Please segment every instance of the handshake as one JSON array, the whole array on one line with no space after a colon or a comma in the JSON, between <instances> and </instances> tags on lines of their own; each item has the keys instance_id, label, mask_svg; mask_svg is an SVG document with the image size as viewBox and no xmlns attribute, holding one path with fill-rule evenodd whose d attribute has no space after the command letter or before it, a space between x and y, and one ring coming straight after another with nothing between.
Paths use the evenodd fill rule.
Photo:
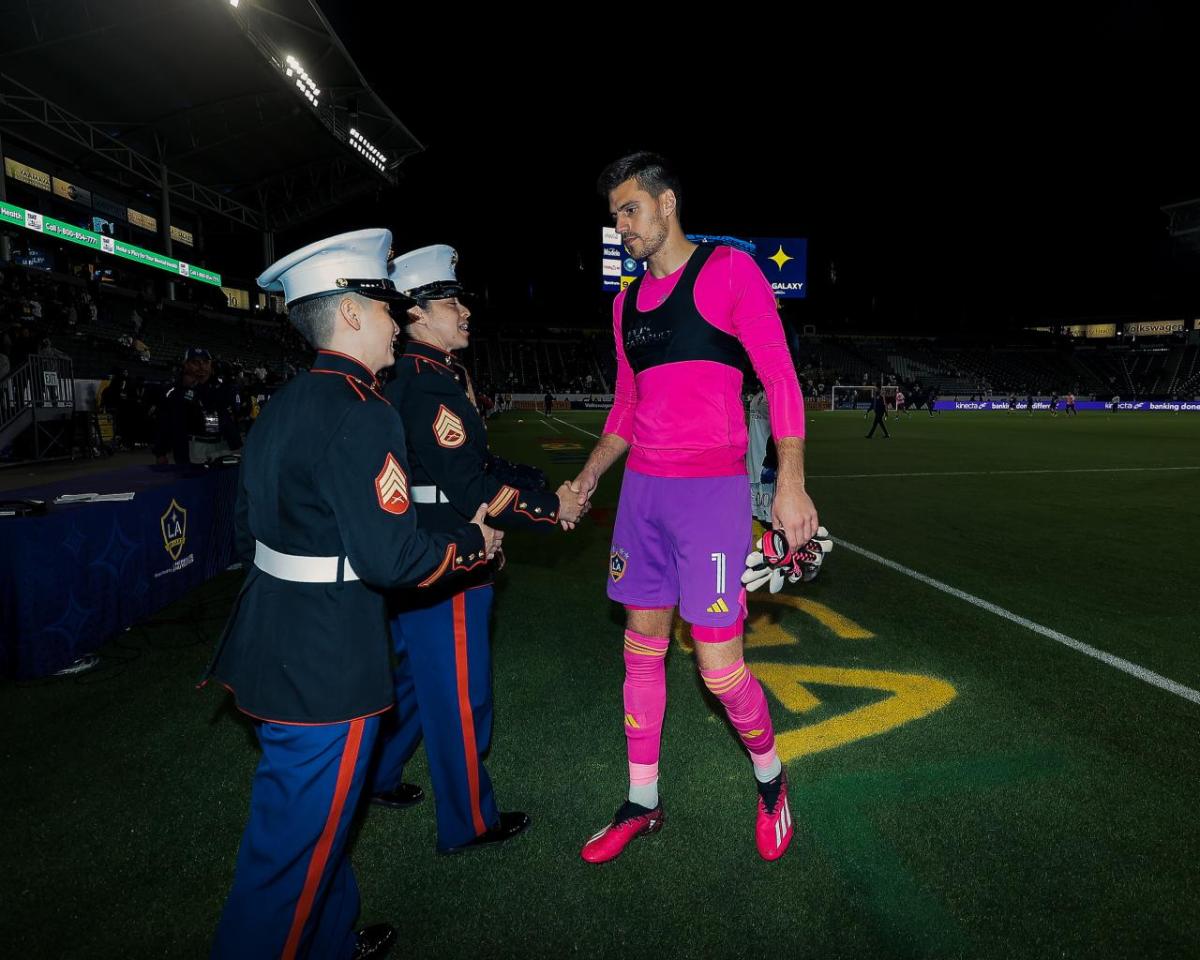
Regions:
<instances>
[{"instance_id":1,"label":"handshake","mask_svg":"<svg viewBox=\"0 0 1200 960\"><path fill-rule=\"evenodd\" d=\"M563 530L571 531L591 508L591 496L598 482L598 477L586 471L581 473L573 480L564 482L556 491L559 499L559 520Z\"/></svg>"}]
</instances>

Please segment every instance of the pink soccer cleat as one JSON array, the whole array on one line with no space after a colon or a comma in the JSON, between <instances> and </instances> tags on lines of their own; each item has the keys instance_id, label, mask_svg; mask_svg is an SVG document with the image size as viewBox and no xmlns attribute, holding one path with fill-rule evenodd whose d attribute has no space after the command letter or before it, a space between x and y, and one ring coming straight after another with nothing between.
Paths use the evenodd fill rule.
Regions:
<instances>
[{"instance_id":1,"label":"pink soccer cleat","mask_svg":"<svg viewBox=\"0 0 1200 960\"><path fill-rule=\"evenodd\" d=\"M581 851L582 860L591 863L601 863L613 860L637 837L654 833L661 829L663 824L663 810L661 802L652 810L628 801L619 808L611 822L587 841Z\"/></svg>"},{"instance_id":2,"label":"pink soccer cleat","mask_svg":"<svg viewBox=\"0 0 1200 960\"><path fill-rule=\"evenodd\" d=\"M755 833L758 852L764 860L771 861L779 859L786 851L791 841L794 831L787 795L787 781L786 772L781 772L777 778L766 784L760 784Z\"/></svg>"}]
</instances>

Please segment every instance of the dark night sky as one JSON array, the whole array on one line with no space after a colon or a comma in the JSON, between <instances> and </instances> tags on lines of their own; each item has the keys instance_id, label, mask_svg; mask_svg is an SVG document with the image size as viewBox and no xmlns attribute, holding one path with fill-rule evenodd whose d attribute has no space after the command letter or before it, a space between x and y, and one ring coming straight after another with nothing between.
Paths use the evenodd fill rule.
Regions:
<instances>
[{"instance_id":1,"label":"dark night sky","mask_svg":"<svg viewBox=\"0 0 1200 960\"><path fill-rule=\"evenodd\" d=\"M1197 79L1188 26L1163 16L1153 4L1125 4L1054 21L1005 6L1002 20L963 22L942 14L887 22L874 13L825 20L808 9L793 22L759 22L745 32L721 24L721 49L755 51L741 62L713 50L714 36L693 37L672 23L559 27L559 43L510 22L473 26L492 37L487 44L458 38L446 23L406 22L407 43L349 4L326 0L321 4L370 83L428 149L404 164L401 188L385 194L382 215L403 248L436 241L459 247L464 277L489 290L491 311L506 319L604 316L605 297L598 294L598 229L608 214L592 185L605 162L634 147L660 150L675 161L685 178L685 227L689 231L810 237L810 299L797 314L827 326L841 315L898 332L929 322L946 325L1126 314L1177 315L1200 312L1200 261L1168 240L1161 204L1200 196L1200 166L1193 105ZM360 210L321 224L335 228L363 225ZM837 286L829 284L829 261L837 264Z\"/></svg>"}]
</instances>

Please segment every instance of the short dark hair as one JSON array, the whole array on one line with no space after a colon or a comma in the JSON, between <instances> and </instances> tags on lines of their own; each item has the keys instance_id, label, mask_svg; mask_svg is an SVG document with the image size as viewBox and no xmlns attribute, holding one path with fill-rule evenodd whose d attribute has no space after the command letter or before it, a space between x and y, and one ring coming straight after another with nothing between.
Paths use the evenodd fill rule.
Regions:
<instances>
[{"instance_id":1,"label":"short dark hair","mask_svg":"<svg viewBox=\"0 0 1200 960\"><path fill-rule=\"evenodd\" d=\"M417 297L410 297L408 300L404 301L402 306L403 312L402 320L399 321L403 332L407 335L410 328L416 321L409 316L409 310L415 307L424 312L428 312L431 304L430 300Z\"/></svg>"},{"instance_id":2,"label":"short dark hair","mask_svg":"<svg viewBox=\"0 0 1200 960\"><path fill-rule=\"evenodd\" d=\"M682 187L680 178L668 161L658 154L647 151L639 151L620 158L609 164L600 175L597 182L597 190L605 199L620 184L632 178L643 189L656 198L669 189L674 192L676 199L676 213L682 209Z\"/></svg>"},{"instance_id":3,"label":"short dark hair","mask_svg":"<svg viewBox=\"0 0 1200 960\"><path fill-rule=\"evenodd\" d=\"M344 293L318 297L289 305L287 312L288 320L314 349L322 349L328 345L336 328L337 313L342 299L349 297L361 302L357 294Z\"/></svg>"}]
</instances>

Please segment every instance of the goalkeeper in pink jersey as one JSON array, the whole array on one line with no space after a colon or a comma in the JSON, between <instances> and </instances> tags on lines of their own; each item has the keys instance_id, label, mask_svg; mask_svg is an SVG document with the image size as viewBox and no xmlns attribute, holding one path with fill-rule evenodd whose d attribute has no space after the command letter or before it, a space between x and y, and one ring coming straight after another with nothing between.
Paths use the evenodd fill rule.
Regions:
<instances>
[{"instance_id":1,"label":"goalkeeper in pink jersey","mask_svg":"<svg viewBox=\"0 0 1200 960\"><path fill-rule=\"evenodd\" d=\"M626 607L624 709L629 765L629 795L610 823L583 846L582 859L595 863L614 859L635 837L659 830L664 820L658 789L660 740L666 702L665 659L675 607L691 626L697 665L705 685L719 700L749 753L757 785L756 845L763 859L774 860L783 855L793 835L786 776L775 750L773 726L762 687L742 660L746 600L739 576L751 544L750 492L745 465L747 434L740 395L746 354L764 387L779 459L772 521L792 545L804 545L818 530L817 511L806 492L803 461L805 425L803 399L770 286L749 255L729 247L692 244L680 228L680 181L662 158L642 152L613 162L598 181L630 257L647 261L648 272L615 297L613 320L618 365L614 404L602 436L573 485L584 504L603 473L628 451L610 556L608 595Z\"/></svg>"}]
</instances>

